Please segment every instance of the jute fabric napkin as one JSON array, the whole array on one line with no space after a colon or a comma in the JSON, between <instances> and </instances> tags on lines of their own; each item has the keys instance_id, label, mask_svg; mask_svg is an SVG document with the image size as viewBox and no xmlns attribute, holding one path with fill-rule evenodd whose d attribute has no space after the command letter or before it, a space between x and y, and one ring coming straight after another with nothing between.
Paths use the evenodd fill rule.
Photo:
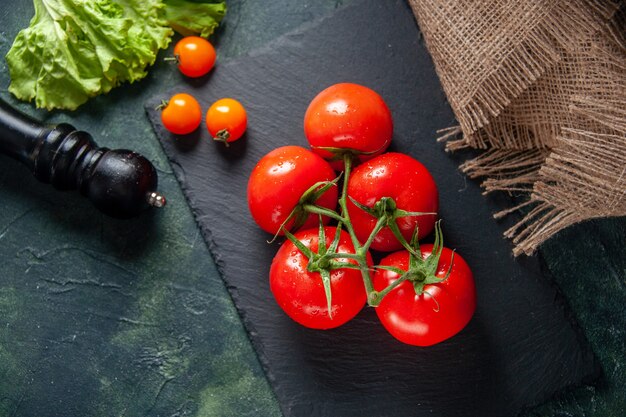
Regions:
<instances>
[{"instance_id":1,"label":"jute fabric napkin","mask_svg":"<svg viewBox=\"0 0 626 417\"><path fill-rule=\"evenodd\" d=\"M514 254L532 254L540 244L565 227L591 218L626 215L626 69L625 8L623 4L606 0L409 0L445 91L460 125L442 130L442 138L450 151L466 148L480 149L482 154L460 165L461 170L473 178L481 178L485 193L503 191L515 194L520 203L494 215L498 218L520 210L523 218L505 233L515 243Z\"/></svg>"}]
</instances>

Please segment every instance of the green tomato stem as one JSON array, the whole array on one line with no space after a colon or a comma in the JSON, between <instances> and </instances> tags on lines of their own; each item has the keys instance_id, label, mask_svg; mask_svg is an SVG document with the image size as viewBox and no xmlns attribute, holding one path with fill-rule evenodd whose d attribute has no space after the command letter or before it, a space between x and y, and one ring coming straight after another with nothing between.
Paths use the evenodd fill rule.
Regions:
<instances>
[{"instance_id":1,"label":"green tomato stem","mask_svg":"<svg viewBox=\"0 0 626 417\"><path fill-rule=\"evenodd\" d=\"M352 263L344 262L333 262L329 265L331 265L332 269L343 269L343 268L347 269L351 269L360 270L359 266Z\"/></svg>"},{"instance_id":2,"label":"green tomato stem","mask_svg":"<svg viewBox=\"0 0 626 417\"><path fill-rule=\"evenodd\" d=\"M400 243L404 249L405 249L410 253L415 256L420 256L416 252L414 248L409 244L402 234L398 226L395 217L389 223L389 227L393 234Z\"/></svg>"},{"instance_id":3,"label":"green tomato stem","mask_svg":"<svg viewBox=\"0 0 626 417\"><path fill-rule=\"evenodd\" d=\"M386 225L388 220L384 217L380 217L382 218L379 218L375 226L369 236L367 241L363 244L362 248L365 250L369 250L369 249L375 238L382 228L383 229Z\"/></svg>"},{"instance_id":4,"label":"green tomato stem","mask_svg":"<svg viewBox=\"0 0 626 417\"><path fill-rule=\"evenodd\" d=\"M326 296L327 306L329 316L332 320L332 299L331 282L330 271L327 269L323 269L320 271L320 275L321 275Z\"/></svg>"},{"instance_id":5,"label":"green tomato stem","mask_svg":"<svg viewBox=\"0 0 626 417\"><path fill-rule=\"evenodd\" d=\"M222 129L216 133L215 137L211 138L217 142L221 142L227 147L231 146L230 145L228 141L230 137L230 132L226 129Z\"/></svg>"},{"instance_id":6,"label":"green tomato stem","mask_svg":"<svg viewBox=\"0 0 626 417\"><path fill-rule=\"evenodd\" d=\"M394 281L381 291L377 292L373 299L368 298L370 306L377 307L385 296L390 292L409 278L409 274L405 272L401 277Z\"/></svg>"},{"instance_id":7,"label":"green tomato stem","mask_svg":"<svg viewBox=\"0 0 626 417\"><path fill-rule=\"evenodd\" d=\"M329 217L343 224L346 224L346 219L334 211L323 207L312 204L306 204L301 207L307 212L321 215Z\"/></svg>"},{"instance_id":8,"label":"green tomato stem","mask_svg":"<svg viewBox=\"0 0 626 417\"><path fill-rule=\"evenodd\" d=\"M345 221L343 223L351 238L355 249L361 246L352 226L349 214L347 208L347 191L352 165L352 156L348 154L344 154L344 181L342 187L342 192L338 202L341 210L341 215Z\"/></svg>"},{"instance_id":9,"label":"green tomato stem","mask_svg":"<svg viewBox=\"0 0 626 417\"><path fill-rule=\"evenodd\" d=\"M333 259L340 258L350 259L357 260L361 259L361 256L355 253L356 254L346 253L327 253L326 256Z\"/></svg>"},{"instance_id":10,"label":"green tomato stem","mask_svg":"<svg viewBox=\"0 0 626 417\"><path fill-rule=\"evenodd\" d=\"M347 202L348 194L347 190L352 167L353 157L349 154L344 154L343 158L344 164L344 181L342 185L342 192L338 202L341 210L342 224L350 235L356 254L356 258L363 280L367 296L368 302L376 292L373 287L373 284L369 272L369 267L367 264L367 249L362 246L359 241L352 225L347 207Z\"/></svg>"}]
</instances>

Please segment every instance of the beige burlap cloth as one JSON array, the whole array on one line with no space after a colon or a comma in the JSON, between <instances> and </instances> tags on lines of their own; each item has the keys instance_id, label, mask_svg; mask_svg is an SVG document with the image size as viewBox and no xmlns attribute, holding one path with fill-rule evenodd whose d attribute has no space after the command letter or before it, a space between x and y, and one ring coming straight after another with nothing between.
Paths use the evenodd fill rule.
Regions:
<instances>
[{"instance_id":1,"label":"beige burlap cloth","mask_svg":"<svg viewBox=\"0 0 626 417\"><path fill-rule=\"evenodd\" d=\"M445 91L460 126L442 130L448 151L469 147L482 150L481 155L460 166L469 177L481 177L485 192L503 191L525 196L522 204L495 214L497 218L519 210L523 215L523 219L505 233L515 243L514 254L532 254L540 244L565 227L591 218L626 215L626 73L625 6L616 1L600 0L409 0Z\"/></svg>"}]
</instances>

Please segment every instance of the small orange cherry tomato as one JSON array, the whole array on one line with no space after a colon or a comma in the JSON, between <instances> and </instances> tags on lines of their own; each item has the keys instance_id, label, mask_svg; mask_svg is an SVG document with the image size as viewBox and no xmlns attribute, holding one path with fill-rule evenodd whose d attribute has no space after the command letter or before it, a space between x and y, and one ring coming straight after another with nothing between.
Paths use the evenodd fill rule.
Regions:
<instances>
[{"instance_id":1,"label":"small orange cherry tomato","mask_svg":"<svg viewBox=\"0 0 626 417\"><path fill-rule=\"evenodd\" d=\"M216 58L216 53L214 48L211 43L202 37L194 36L189 36L181 39L174 48L174 52L178 65L179 70L186 76L195 78L200 77L206 74L213 68Z\"/></svg>"},{"instance_id":2,"label":"small orange cherry tomato","mask_svg":"<svg viewBox=\"0 0 626 417\"><path fill-rule=\"evenodd\" d=\"M169 101L163 103L161 118L163 125L167 130L175 134L183 135L188 134L197 129L201 122L202 114L200 105L194 97L185 93L180 93L171 97Z\"/></svg>"},{"instance_id":3,"label":"small orange cherry tomato","mask_svg":"<svg viewBox=\"0 0 626 417\"><path fill-rule=\"evenodd\" d=\"M229 142L235 141L243 135L247 127L247 116L246 111L242 104L236 100L231 98L222 98L211 105L206 114L206 122L208 130L214 140L223 142L228 145Z\"/></svg>"}]
</instances>

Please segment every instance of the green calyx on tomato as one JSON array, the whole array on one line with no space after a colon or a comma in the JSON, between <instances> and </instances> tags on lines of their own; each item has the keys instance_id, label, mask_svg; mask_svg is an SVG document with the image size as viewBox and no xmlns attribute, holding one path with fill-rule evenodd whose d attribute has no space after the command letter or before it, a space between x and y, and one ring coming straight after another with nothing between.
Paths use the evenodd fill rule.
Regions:
<instances>
[{"instance_id":1,"label":"green calyx on tomato","mask_svg":"<svg viewBox=\"0 0 626 417\"><path fill-rule=\"evenodd\" d=\"M409 253L409 268L405 271L396 267L391 266L377 265L377 269L395 272L399 277L393 283L382 290L373 292L368 298L371 305L376 307L388 293L404 282L409 281L413 286L416 295L419 296L429 292L424 287L428 285L444 282L450 275L454 259L454 251L451 251L449 267L444 276L440 278L437 274L440 258L443 251L443 238L439 219L435 224L435 236L433 246L430 255L423 259L419 246L416 229L411 242L407 250ZM436 297L431 296L436 304Z\"/></svg>"},{"instance_id":2,"label":"green calyx on tomato","mask_svg":"<svg viewBox=\"0 0 626 417\"><path fill-rule=\"evenodd\" d=\"M476 309L476 289L471 269L462 257L444 246L442 240L438 239L434 244L424 244L419 247L419 257L405 250L393 252L381 260L373 276L374 287L384 296L375 310L380 322L392 336L404 343L417 346L428 346L442 342L458 333L469 323ZM437 224L436 234L440 237L441 233Z\"/></svg>"},{"instance_id":3,"label":"green calyx on tomato","mask_svg":"<svg viewBox=\"0 0 626 417\"><path fill-rule=\"evenodd\" d=\"M434 228L438 206L438 192L436 184L432 176L423 164L408 155L395 152L390 152L378 156L355 167L350 176L347 189L349 199L347 207L356 236L364 242L375 230L378 232L372 241L371 249L387 252L407 248L406 241L410 240L414 229L418 228L420 239L428 235ZM379 232L376 229L383 210L388 218L395 212L393 222L390 217L388 223ZM384 201L391 198L395 202L395 209ZM404 239L399 239L400 233Z\"/></svg>"},{"instance_id":4,"label":"green calyx on tomato","mask_svg":"<svg viewBox=\"0 0 626 417\"><path fill-rule=\"evenodd\" d=\"M388 227L401 245L410 252L414 250L404 237L396 221L398 219L406 217L423 216L427 215L430 216L437 214L433 212L413 212L399 209L394 199L390 197L383 197L374 203L373 207L366 206L360 203L350 196L349 197L351 202L357 207L379 220L370 234L370 238L367 242L371 242L382 228ZM418 229L416 225L415 235Z\"/></svg>"},{"instance_id":5,"label":"green calyx on tomato","mask_svg":"<svg viewBox=\"0 0 626 417\"><path fill-rule=\"evenodd\" d=\"M317 329L328 329L340 326L355 317L367 302L360 270L371 268L372 262L371 256L357 257L355 249L347 232L339 226L320 226L299 231L294 234L286 233L287 239L281 246L273 259L270 271L270 288L278 304L290 318L306 327ZM361 265L358 260L362 259L365 264ZM328 244L331 235L333 240Z\"/></svg>"},{"instance_id":6,"label":"green calyx on tomato","mask_svg":"<svg viewBox=\"0 0 626 417\"><path fill-rule=\"evenodd\" d=\"M308 258L307 271L313 273L319 273L323 283L327 305L329 318L332 319L332 302L331 279L330 273L333 270L346 268L351 269L360 269L356 264L336 259L339 257L344 258L351 258L353 254L338 253L338 248L342 230L340 223L337 228L333 240L327 248L326 243L326 236L325 229L320 217L320 223L318 235L318 247L316 252L306 246L292 234L285 229L285 236Z\"/></svg>"},{"instance_id":7,"label":"green calyx on tomato","mask_svg":"<svg viewBox=\"0 0 626 417\"><path fill-rule=\"evenodd\" d=\"M223 144L227 147L229 146L228 141L230 137L230 132L226 129L221 129L223 130L219 130L213 138L214 141L225 143Z\"/></svg>"}]
</instances>

